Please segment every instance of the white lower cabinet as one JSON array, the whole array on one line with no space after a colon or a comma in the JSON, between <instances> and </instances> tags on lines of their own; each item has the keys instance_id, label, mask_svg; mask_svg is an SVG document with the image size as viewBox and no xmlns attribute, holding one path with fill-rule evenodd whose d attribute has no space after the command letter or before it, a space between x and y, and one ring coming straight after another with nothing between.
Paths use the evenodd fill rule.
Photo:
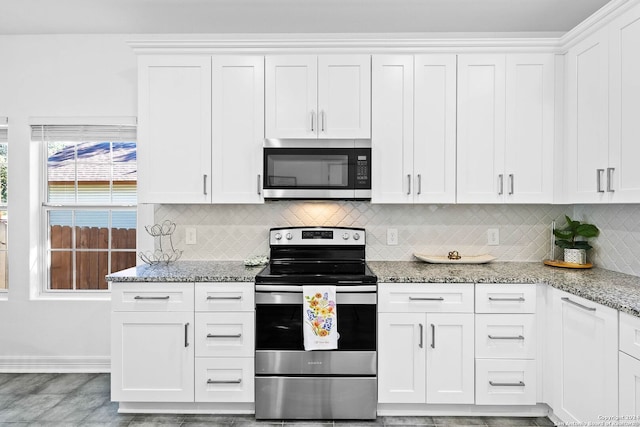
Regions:
<instances>
[{"instance_id":1,"label":"white lower cabinet","mask_svg":"<svg viewBox=\"0 0 640 427\"><path fill-rule=\"evenodd\" d=\"M240 403L251 404L254 400L254 312L253 283L134 283L113 283L112 294L111 340L112 350L111 394L112 400L133 405L146 402L201 403ZM238 410L232 406L227 411ZM135 411L136 407L127 406Z\"/></svg>"},{"instance_id":2,"label":"white lower cabinet","mask_svg":"<svg viewBox=\"0 0 640 427\"><path fill-rule=\"evenodd\" d=\"M476 404L481 405L536 405L536 360L502 359L477 359L476 364Z\"/></svg>"},{"instance_id":3,"label":"white lower cabinet","mask_svg":"<svg viewBox=\"0 0 640 427\"><path fill-rule=\"evenodd\" d=\"M442 296L432 291L431 284L383 284L378 285L381 298L379 311L402 307L410 312L380 312L378 316L378 399L380 403L423 403L446 404L474 404L474 341L473 337L474 317L473 313L441 313L438 304L446 305L447 285L435 284L433 288L443 290ZM461 299L473 298L473 284L462 285L463 290L462 295L458 292L461 286L452 284L450 289L454 289ZM414 311L422 304L429 304L434 312ZM382 295L393 295L394 306L383 302Z\"/></svg>"},{"instance_id":4,"label":"white lower cabinet","mask_svg":"<svg viewBox=\"0 0 640 427\"><path fill-rule=\"evenodd\" d=\"M620 329L619 352L619 415L621 421L631 423L640 421L640 318L621 312L619 322Z\"/></svg>"},{"instance_id":5,"label":"white lower cabinet","mask_svg":"<svg viewBox=\"0 0 640 427\"><path fill-rule=\"evenodd\" d=\"M118 401L151 402L193 402L193 313L183 312L156 313L152 312L115 312L112 317L111 340L112 353L111 364L111 399Z\"/></svg>"},{"instance_id":6,"label":"white lower cabinet","mask_svg":"<svg viewBox=\"0 0 640 427\"><path fill-rule=\"evenodd\" d=\"M556 289L550 289L552 312L550 322L550 330L553 334L551 346L554 350L551 363L553 371L547 376L554 382L553 387L555 393L550 404L555 414L565 422L584 423L602 423L604 417L614 417L618 415L618 312L613 309Z\"/></svg>"}]
</instances>

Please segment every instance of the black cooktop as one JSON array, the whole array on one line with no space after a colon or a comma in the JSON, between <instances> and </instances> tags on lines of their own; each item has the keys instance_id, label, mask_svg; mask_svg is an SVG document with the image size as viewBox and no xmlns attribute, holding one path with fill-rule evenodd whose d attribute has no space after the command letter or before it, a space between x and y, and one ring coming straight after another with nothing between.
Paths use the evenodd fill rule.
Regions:
<instances>
[{"instance_id":1,"label":"black cooktop","mask_svg":"<svg viewBox=\"0 0 640 427\"><path fill-rule=\"evenodd\" d=\"M296 266L293 271L288 267L279 266L270 264L257 274L255 278L256 283L265 284L329 284L344 285L377 284L377 277L370 269L365 262L358 264L350 264L349 266L326 263L320 264L306 270L300 268L301 266ZM348 271L344 270L348 267Z\"/></svg>"}]
</instances>

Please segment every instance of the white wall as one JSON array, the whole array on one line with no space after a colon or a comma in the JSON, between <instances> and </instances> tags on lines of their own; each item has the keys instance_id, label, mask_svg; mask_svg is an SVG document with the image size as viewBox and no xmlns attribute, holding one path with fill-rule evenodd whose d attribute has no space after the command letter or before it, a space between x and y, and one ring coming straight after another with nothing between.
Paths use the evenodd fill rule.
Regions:
<instances>
[{"instance_id":1,"label":"white wall","mask_svg":"<svg viewBox=\"0 0 640 427\"><path fill-rule=\"evenodd\" d=\"M83 35L79 36L0 36L0 115L9 118L9 270L9 291L4 301L0 301L0 370L15 367L35 367L41 370L56 364L68 364L70 369L79 366L95 365L96 370L107 368L110 349L109 301L52 301L32 299L31 287L41 286L37 274L40 198L39 155L36 144L31 143L28 124L31 116L136 116L136 57L126 43L128 36Z\"/></svg>"}]
</instances>

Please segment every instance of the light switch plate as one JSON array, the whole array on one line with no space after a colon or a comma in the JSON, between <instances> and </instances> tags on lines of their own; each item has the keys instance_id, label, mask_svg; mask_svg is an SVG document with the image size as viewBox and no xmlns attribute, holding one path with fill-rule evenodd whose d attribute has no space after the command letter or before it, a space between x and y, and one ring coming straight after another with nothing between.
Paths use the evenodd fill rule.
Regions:
<instances>
[{"instance_id":1,"label":"light switch plate","mask_svg":"<svg viewBox=\"0 0 640 427\"><path fill-rule=\"evenodd\" d=\"M197 243L197 237L196 228L194 227L187 227L186 230L185 243L188 245L193 245Z\"/></svg>"}]
</instances>

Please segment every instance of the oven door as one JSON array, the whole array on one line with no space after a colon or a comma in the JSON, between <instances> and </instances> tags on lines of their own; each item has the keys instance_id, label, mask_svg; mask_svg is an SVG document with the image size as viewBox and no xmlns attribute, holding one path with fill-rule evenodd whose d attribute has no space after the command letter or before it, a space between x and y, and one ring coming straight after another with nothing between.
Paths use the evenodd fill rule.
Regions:
<instances>
[{"instance_id":1,"label":"oven door","mask_svg":"<svg viewBox=\"0 0 640 427\"><path fill-rule=\"evenodd\" d=\"M287 286L256 285L256 375L376 375L376 297L375 286L338 286L336 296L339 340L337 350L327 351L304 351L303 328L303 308L301 286L299 291L286 291Z\"/></svg>"},{"instance_id":2,"label":"oven door","mask_svg":"<svg viewBox=\"0 0 640 427\"><path fill-rule=\"evenodd\" d=\"M265 199L371 199L371 162L371 148L264 148L263 190Z\"/></svg>"}]
</instances>

